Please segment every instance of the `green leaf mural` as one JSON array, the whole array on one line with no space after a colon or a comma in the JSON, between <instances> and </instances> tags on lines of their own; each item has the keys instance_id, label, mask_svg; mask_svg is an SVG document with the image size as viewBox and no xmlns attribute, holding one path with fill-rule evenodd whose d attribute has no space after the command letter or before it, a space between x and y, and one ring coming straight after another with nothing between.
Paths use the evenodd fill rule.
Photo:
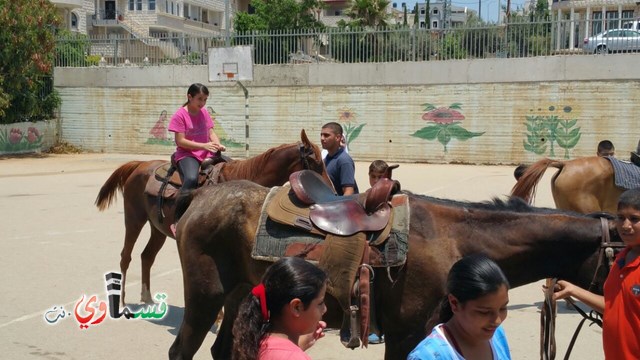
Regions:
<instances>
[{"instance_id":1,"label":"green leaf mural","mask_svg":"<svg viewBox=\"0 0 640 360\"><path fill-rule=\"evenodd\" d=\"M411 136L417 137L428 141L436 140L443 144L445 154L448 150L447 146L452 139L465 141L473 137L481 136L485 132L472 132L467 130L460 126L461 121L465 119L464 115L459 110L461 110L461 103L452 103L448 108L442 107L438 108L432 104L428 103L421 104L425 112L422 116L422 120L433 122L425 127L414 132Z\"/></svg>"},{"instance_id":2,"label":"green leaf mural","mask_svg":"<svg viewBox=\"0 0 640 360\"><path fill-rule=\"evenodd\" d=\"M577 123L577 119L562 119L555 113L550 115L545 115L525 116L525 125L527 132L523 141L523 146L526 151L541 155L545 154L548 149L550 157L555 157L556 145L564 150L564 158L569 160L570 156L569 150L575 147L581 138L580 127L574 127ZM570 113L573 109L567 105L561 109L565 113ZM554 106L550 106L549 111L554 112L558 109Z\"/></svg>"}]
</instances>

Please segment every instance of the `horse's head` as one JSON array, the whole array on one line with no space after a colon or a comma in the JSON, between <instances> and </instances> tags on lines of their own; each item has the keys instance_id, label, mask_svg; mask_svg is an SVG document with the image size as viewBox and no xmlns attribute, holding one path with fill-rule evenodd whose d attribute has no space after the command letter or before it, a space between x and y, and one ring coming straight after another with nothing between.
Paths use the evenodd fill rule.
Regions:
<instances>
[{"instance_id":1,"label":"horse's head","mask_svg":"<svg viewBox=\"0 0 640 360\"><path fill-rule=\"evenodd\" d=\"M324 180L328 185L333 186L329 177L328 176L322 157L320 148L309 140L304 129L301 129L301 141L298 145L303 168L301 169L311 170L320 174Z\"/></svg>"}]
</instances>

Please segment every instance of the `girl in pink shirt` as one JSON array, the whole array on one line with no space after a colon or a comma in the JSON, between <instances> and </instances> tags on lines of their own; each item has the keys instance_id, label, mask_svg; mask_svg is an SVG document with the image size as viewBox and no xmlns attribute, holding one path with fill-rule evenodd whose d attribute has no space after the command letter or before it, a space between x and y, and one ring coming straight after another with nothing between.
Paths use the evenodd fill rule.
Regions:
<instances>
[{"instance_id":1,"label":"girl in pink shirt","mask_svg":"<svg viewBox=\"0 0 640 360\"><path fill-rule=\"evenodd\" d=\"M200 165L204 159L214 156L219 151L225 151L226 147L221 144L213 129L214 123L205 107L209 94L209 90L204 84L194 83L189 88L187 94L187 102L175 112L170 121L168 130L175 133L175 142L177 146L174 157L182 180L182 184L176 205L176 213L180 214L180 203L184 196L197 187L198 175ZM175 226L171 226L175 236Z\"/></svg>"},{"instance_id":2,"label":"girl in pink shirt","mask_svg":"<svg viewBox=\"0 0 640 360\"><path fill-rule=\"evenodd\" d=\"M323 270L299 257L290 257L281 259L269 267L263 277L261 283L254 287L250 294L241 305L233 329L234 340L232 356L234 360L278 360L282 359L301 360L311 360L304 350L310 347L320 338L324 336L323 330L327 324L320 320L327 309L324 300L327 284L327 276Z\"/></svg>"}]
</instances>

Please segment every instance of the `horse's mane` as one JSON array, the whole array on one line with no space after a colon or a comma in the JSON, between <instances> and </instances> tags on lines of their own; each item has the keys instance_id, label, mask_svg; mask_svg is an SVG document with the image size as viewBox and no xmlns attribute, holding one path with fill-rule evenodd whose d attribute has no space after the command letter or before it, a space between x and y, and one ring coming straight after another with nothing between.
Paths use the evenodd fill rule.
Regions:
<instances>
[{"instance_id":1,"label":"horse's mane","mask_svg":"<svg viewBox=\"0 0 640 360\"><path fill-rule=\"evenodd\" d=\"M570 211L548 208L534 207L530 205L520 197L511 197L506 200L494 197L490 200L482 202L472 202L438 198L425 195L416 194L406 190L402 191L414 197L430 202L445 206L492 211L507 212L545 214L562 214L581 217L589 216L590 217L598 217L595 215L586 215L579 213Z\"/></svg>"},{"instance_id":2,"label":"horse's mane","mask_svg":"<svg viewBox=\"0 0 640 360\"><path fill-rule=\"evenodd\" d=\"M226 164L225 167L230 174L228 175L233 175L233 178L242 179L252 179L262 172L274 153L289 147L297 146L297 143L292 143L290 144L284 144L271 148L260 154L244 160L235 160Z\"/></svg>"}]
</instances>

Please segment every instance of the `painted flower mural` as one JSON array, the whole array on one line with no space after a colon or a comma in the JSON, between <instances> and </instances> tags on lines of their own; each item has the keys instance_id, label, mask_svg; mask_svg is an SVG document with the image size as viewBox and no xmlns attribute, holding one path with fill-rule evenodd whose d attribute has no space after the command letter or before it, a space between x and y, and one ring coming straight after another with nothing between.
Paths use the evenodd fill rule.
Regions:
<instances>
[{"instance_id":1,"label":"painted flower mural","mask_svg":"<svg viewBox=\"0 0 640 360\"><path fill-rule=\"evenodd\" d=\"M41 148L44 135L34 125L27 128L9 127L0 128L0 152L5 153L3 152L11 153L38 150Z\"/></svg>"},{"instance_id":2,"label":"painted flower mural","mask_svg":"<svg viewBox=\"0 0 640 360\"><path fill-rule=\"evenodd\" d=\"M578 119L564 119L560 117L569 116L573 109L571 106L558 107L554 106L548 106L548 114L526 116L525 124L527 132L523 141L523 146L526 151L534 153L538 155L542 155L549 151L549 157L556 157L556 145L564 150L564 158L569 160L570 156L569 150L575 147L579 141L581 137L580 127L576 127ZM557 116L560 111L567 115ZM537 112L543 112L540 108Z\"/></svg>"},{"instance_id":3,"label":"painted flower mural","mask_svg":"<svg viewBox=\"0 0 640 360\"><path fill-rule=\"evenodd\" d=\"M338 110L338 119L341 124L343 128L346 145L347 149L349 149L349 144L357 138L361 132L366 123L358 124L357 125L356 114L352 109L348 108L342 108Z\"/></svg>"},{"instance_id":4,"label":"painted flower mural","mask_svg":"<svg viewBox=\"0 0 640 360\"><path fill-rule=\"evenodd\" d=\"M481 136L485 132L470 132L459 125L466 117L458 110L461 110L461 104L455 103L447 107L437 107L426 102L423 106L425 112L422 116L422 119L430 123L425 127L412 134L412 136L427 140L436 140L443 145L445 154L448 151L447 146L452 139L464 141L474 137Z\"/></svg>"}]
</instances>

